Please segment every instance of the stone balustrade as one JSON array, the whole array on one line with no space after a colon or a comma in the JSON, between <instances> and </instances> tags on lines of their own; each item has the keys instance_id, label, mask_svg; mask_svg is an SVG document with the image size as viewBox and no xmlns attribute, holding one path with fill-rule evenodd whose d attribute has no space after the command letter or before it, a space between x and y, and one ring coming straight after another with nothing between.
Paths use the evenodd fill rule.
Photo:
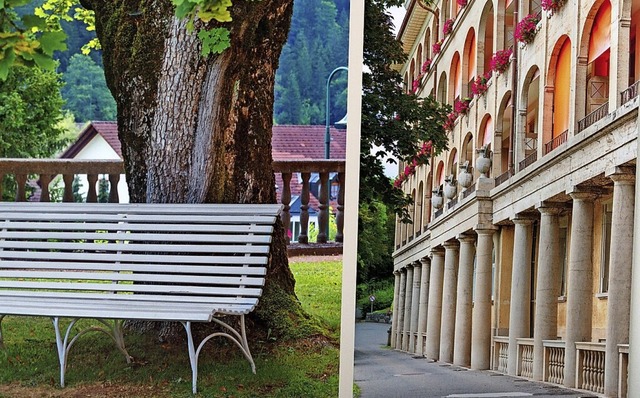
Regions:
<instances>
[{"instance_id":1,"label":"stone balustrade","mask_svg":"<svg viewBox=\"0 0 640 398\"><path fill-rule=\"evenodd\" d=\"M576 344L577 354L577 359L576 386L581 389L594 392L601 394L604 393L605 348L605 343L591 343L581 342Z\"/></svg>"},{"instance_id":2,"label":"stone balustrade","mask_svg":"<svg viewBox=\"0 0 640 398\"><path fill-rule=\"evenodd\" d=\"M331 203L335 204L334 212L336 220L337 231L335 242L340 243L343 239L344 210L345 160L286 160L273 162L274 172L282 175L281 199L284 209L282 217L284 225L288 225L291 219L290 204L292 197L291 179L294 173L299 174L301 204L300 209L300 235L298 241L302 246L308 244L308 228L311 186L311 175L319 175L318 216L318 229L317 244L315 249L303 248L301 253L335 254L341 252L341 245L332 244L325 246L323 251L317 248L329 241L329 219L331 215ZM124 171L124 166L122 160L31 159L0 159L0 183L6 177L13 178L15 182L15 201L26 201L30 199L27 194L29 187L40 192L38 200L42 202L48 202L53 200L51 193L55 188L63 191L60 199L64 202L73 202L73 181L76 176L86 176L88 184L86 202L98 202L98 193L96 187L99 176L108 175L109 189L109 202L120 202L117 186ZM2 196L2 184L0 184L0 199ZM55 187L52 181L58 181Z\"/></svg>"},{"instance_id":3,"label":"stone balustrade","mask_svg":"<svg viewBox=\"0 0 640 398\"><path fill-rule=\"evenodd\" d=\"M565 353L565 342L557 340L543 340L544 353L543 364L543 380L554 384L563 385L564 381Z\"/></svg>"},{"instance_id":4,"label":"stone balustrade","mask_svg":"<svg viewBox=\"0 0 640 398\"><path fill-rule=\"evenodd\" d=\"M493 338L494 344L494 358L493 369L501 373L505 374L508 372L509 340L508 336L496 336Z\"/></svg>"},{"instance_id":5,"label":"stone balustrade","mask_svg":"<svg viewBox=\"0 0 640 398\"><path fill-rule=\"evenodd\" d=\"M529 338L517 338L518 352L518 360L517 375L522 377L529 378L533 378L533 365L534 357L533 359L534 344L533 339Z\"/></svg>"}]
</instances>

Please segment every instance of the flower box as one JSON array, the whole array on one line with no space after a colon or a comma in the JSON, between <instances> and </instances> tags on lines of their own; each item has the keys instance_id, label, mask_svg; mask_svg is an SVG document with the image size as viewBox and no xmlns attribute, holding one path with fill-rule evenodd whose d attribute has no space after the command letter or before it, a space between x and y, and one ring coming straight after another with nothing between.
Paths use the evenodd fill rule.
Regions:
<instances>
[{"instance_id":1,"label":"flower box","mask_svg":"<svg viewBox=\"0 0 640 398\"><path fill-rule=\"evenodd\" d=\"M453 30L454 20L452 19L448 19L444 22L443 29L443 35L445 36L449 35L452 31Z\"/></svg>"},{"instance_id":2,"label":"flower box","mask_svg":"<svg viewBox=\"0 0 640 398\"><path fill-rule=\"evenodd\" d=\"M492 58L490 64L491 70L499 74L504 73L508 68L511 62L511 56L514 51L510 48L503 50L497 51Z\"/></svg>"},{"instance_id":3,"label":"flower box","mask_svg":"<svg viewBox=\"0 0 640 398\"><path fill-rule=\"evenodd\" d=\"M553 12L557 11L561 8L563 7L566 2L566 0L542 0L541 5L542 9L549 12Z\"/></svg>"},{"instance_id":4,"label":"flower box","mask_svg":"<svg viewBox=\"0 0 640 398\"><path fill-rule=\"evenodd\" d=\"M483 95L488 89L489 85L488 82L491 77L491 70L481 76L477 76L472 82L471 86L471 90L474 95L479 96Z\"/></svg>"},{"instance_id":5,"label":"flower box","mask_svg":"<svg viewBox=\"0 0 640 398\"><path fill-rule=\"evenodd\" d=\"M522 19L516 26L514 32L514 38L519 42L527 44L533 42L537 32L537 25L540 20L540 16L538 15L529 14Z\"/></svg>"}]
</instances>

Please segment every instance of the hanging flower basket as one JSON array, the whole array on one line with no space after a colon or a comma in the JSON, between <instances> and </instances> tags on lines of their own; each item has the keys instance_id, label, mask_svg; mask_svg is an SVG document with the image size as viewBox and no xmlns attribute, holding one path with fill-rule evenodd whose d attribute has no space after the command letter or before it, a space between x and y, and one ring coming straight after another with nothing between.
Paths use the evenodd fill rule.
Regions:
<instances>
[{"instance_id":1,"label":"hanging flower basket","mask_svg":"<svg viewBox=\"0 0 640 398\"><path fill-rule=\"evenodd\" d=\"M537 25L540 20L539 15L529 14L522 19L516 26L514 32L514 38L519 42L527 44L533 42L537 32Z\"/></svg>"},{"instance_id":2,"label":"hanging flower basket","mask_svg":"<svg viewBox=\"0 0 640 398\"><path fill-rule=\"evenodd\" d=\"M468 0L457 0L457 4L461 7L465 7L468 3Z\"/></svg>"},{"instance_id":3,"label":"hanging flower basket","mask_svg":"<svg viewBox=\"0 0 640 398\"><path fill-rule=\"evenodd\" d=\"M419 77L413 80L412 85L412 93L414 93L415 94L418 90L420 86L422 74Z\"/></svg>"},{"instance_id":4,"label":"hanging flower basket","mask_svg":"<svg viewBox=\"0 0 640 398\"><path fill-rule=\"evenodd\" d=\"M471 86L471 90L474 95L479 96L483 95L489 88L488 82L491 77L491 70L481 76L477 76L472 82Z\"/></svg>"},{"instance_id":5,"label":"hanging flower basket","mask_svg":"<svg viewBox=\"0 0 640 398\"><path fill-rule=\"evenodd\" d=\"M452 19L448 19L444 22L443 29L443 35L445 36L449 35L452 31L453 30L454 20Z\"/></svg>"},{"instance_id":6,"label":"hanging flower basket","mask_svg":"<svg viewBox=\"0 0 640 398\"><path fill-rule=\"evenodd\" d=\"M440 53L442 45L442 40L440 40L432 45L432 51L434 55L434 56Z\"/></svg>"},{"instance_id":7,"label":"hanging flower basket","mask_svg":"<svg viewBox=\"0 0 640 398\"><path fill-rule=\"evenodd\" d=\"M511 62L511 56L514 51L510 48L503 50L497 51L492 58L490 64L491 70L499 74L504 73L508 68Z\"/></svg>"},{"instance_id":8,"label":"hanging flower basket","mask_svg":"<svg viewBox=\"0 0 640 398\"><path fill-rule=\"evenodd\" d=\"M431 65L432 61L430 58L427 58L422 65L421 70L422 74L427 73Z\"/></svg>"},{"instance_id":9,"label":"hanging flower basket","mask_svg":"<svg viewBox=\"0 0 640 398\"><path fill-rule=\"evenodd\" d=\"M463 115L467 113L469 109L469 104L472 100L469 98L463 98L462 100L456 99L454 102L454 112L458 115Z\"/></svg>"},{"instance_id":10,"label":"hanging flower basket","mask_svg":"<svg viewBox=\"0 0 640 398\"><path fill-rule=\"evenodd\" d=\"M557 11L561 8L563 7L566 2L566 0L542 0L541 5L542 9L549 12L553 12Z\"/></svg>"},{"instance_id":11,"label":"hanging flower basket","mask_svg":"<svg viewBox=\"0 0 640 398\"><path fill-rule=\"evenodd\" d=\"M447 116L447 119L443 125L444 130L448 132L452 131L455 123L455 121L457 118L458 114L454 112L450 112Z\"/></svg>"}]
</instances>

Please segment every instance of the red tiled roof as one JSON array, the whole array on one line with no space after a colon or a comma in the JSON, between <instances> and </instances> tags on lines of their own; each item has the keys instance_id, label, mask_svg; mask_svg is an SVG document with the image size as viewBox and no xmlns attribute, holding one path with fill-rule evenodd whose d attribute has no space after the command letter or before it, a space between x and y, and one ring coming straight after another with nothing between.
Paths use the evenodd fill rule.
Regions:
<instances>
[{"instance_id":1,"label":"red tiled roof","mask_svg":"<svg viewBox=\"0 0 640 398\"><path fill-rule=\"evenodd\" d=\"M324 159L324 152L325 126L317 125L312 126L294 125L278 125L273 127L272 147L274 160ZM118 139L117 122L93 121L81 133L76 142L63 153L62 158L73 158L89 142L94 138L96 134L100 134L111 146L118 155L122 157L120 140ZM346 149L346 131L330 127L330 133L331 137L330 154L331 159L345 159Z\"/></svg>"},{"instance_id":2,"label":"red tiled roof","mask_svg":"<svg viewBox=\"0 0 640 398\"><path fill-rule=\"evenodd\" d=\"M274 125L273 128L272 144L274 160L316 159L324 159L325 126L317 125L310 126L294 125ZM331 138L330 151L330 159L345 159L346 150L346 131L336 129L331 126L330 131Z\"/></svg>"},{"instance_id":3,"label":"red tiled roof","mask_svg":"<svg viewBox=\"0 0 640 398\"><path fill-rule=\"evenodd\" d=\"M118 138L117 123L110 121L94 121L89 123L70 147L60 155L60 158L73 158L99 133L122 159L121 145Z\"/></svg>"}]
</instances>

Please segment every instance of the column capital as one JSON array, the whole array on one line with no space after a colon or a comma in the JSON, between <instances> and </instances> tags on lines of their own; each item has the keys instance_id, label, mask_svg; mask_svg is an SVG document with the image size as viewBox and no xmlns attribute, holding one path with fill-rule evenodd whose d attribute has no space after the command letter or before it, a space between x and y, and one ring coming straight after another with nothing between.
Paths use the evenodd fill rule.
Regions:
<instances>
[{"instance_id":1,"label":"column capital","mask_svg":"<svg viewBox=\"0 0 640 398\"><path fill-rule=\"evenodd\" d=\"M414 266L413 262L411 262L407 264L403 267L406 268L408 270L409 268L413 268Z\"/></svg>"},{"instance_id":2,"label":"column capital","mask_svg":"<svg viewBox=\"0 0 640 398\"><path fill-rule=\"evenodd\" d=\"M393 273L395 276L399 276L401 275L401 271L398 269L396 271L395 269Z\"/></svg>"},{"instance_id":3,"label":"column capital","mask_svg":"<svg viewBox=\"0 0 640 398\"><path fill-rule=\"evenodd\" d=\"M605 170L605 177L611 178L614 182L625 181L635 181L635 167L625 166L616 166L614 167L610 167Z\"/></svg>"},{"instance_id":4,"label":"column capital","mask_svg":"<svg viewBox=\"0 0 640 398\"><path fill-rule=\"evenodd\" d=\"M430 265L431 259L427 257L424 257L419 260L420 262L423 266Z\"/></svg>"},{"instance_id":5,"label":"column capital","mask_svg":"<svg viewBox=\"0 0 640 398\"><path fill-rule=\"evenodd\" d=\"M593 201L603 194L602 190L594 187L592 188L583 188L573 187L573 190L567 192L568 195L574 200Z\"/></svg>"},{"instance_id":6,"label":"column capital","mask_svg":"<svg viewBox=\"0 0 640 398\"><path fill-rule=\"evenodd\" d=\"M558 215L567 208L566 204L563 202L555 202L544 201L538 202L535 206L536 210L538 210L541 214L546 215Z\"/></svg>"},{"instance_id":7,"label":"column capital","mask_svg":"<svg viewBox=\"0 0 640 398\"><path fill-rule=\"evenodd\" d=\"M434 256L439 256L443 257L444 255L444 248L440 246L436 247L431 249L431 258L436 257Z\"/></svg>"},{"instance_id":8,"label":"column capital","mask_svg":"<svg viewBox=\"0 0 640 398\"><path fill-rule=\"evenodd\" d=\"M421 267L422 265L421 261L419 260L415 260L417 261L412 262L412 266L415 268L417 267Z\"/></svg>"},{"instance_id":9,"label":"column capital","mask_svg":"<svg viewBox=\"0 0 640 398\"><path fill-rule=\"evenodd\" d=\"M454 250L459 249L460 245L458 241L456 240L450 240L443 243L445 250Z\"/></svg>"},{"instance_id":10,"label":"column capital","mask_svg":"<svg viewBox=\"0 0 640 398\"><path fill-rule=\"evenodd\" d=\"M514 224L519 225L529 226L530 225L536 220L535 218L530 216L516 215L517 216L511 218L511 220Z\"/></svg>"},{"instance_id":11,"label":"column capital","mask_svg":"<svg viewBox=\"0 0 640 398\"><path fill-rule=\"evenodd\" d=\"M478 223L474 228L474 232L479 235L482 234L484 235L489 234L493 235L495 232L499 230L499 227L495 225L486 223Z\"/></svg>"},{"instance_id":12,"label":"column capital","mask_svg":"<svg viewBox=\"0 0 640 398\"><path fill-rule=\"evenodd\" d=\"M468 243L474 243L476 239L477 238L473 235L468 233L457 234L456 239L461 243L463 242Z\"/></svg>"}]
</instances>

